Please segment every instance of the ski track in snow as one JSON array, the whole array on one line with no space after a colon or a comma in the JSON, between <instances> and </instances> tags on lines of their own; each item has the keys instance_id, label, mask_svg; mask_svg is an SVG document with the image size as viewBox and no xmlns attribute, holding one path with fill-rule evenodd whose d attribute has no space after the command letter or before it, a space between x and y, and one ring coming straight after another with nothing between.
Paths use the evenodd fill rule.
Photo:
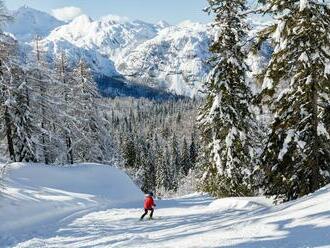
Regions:
<instances>
[{"instance_id":1,"label":"ski track in snow","mask_svg":"<svg viewBox=\"0 0 330 248\"><path fill-rule=\"evenodd\" d=\"M319 203L322 207L323 198L310 201L302 201L299 206L288 204L274 208L262 207L235 209L238 204L232 201L233 206L228 205L228 209L218 209L212 207L212 198L196 195L187 198L158 201L160 208L155 211L155 220L138 221L139 216L143 213L140 209L111 209L104 211L92 212L73 219L70 223L65 221L54 233L47 233L13 246L18 248L29 247L81 247L203 247L330 247L330 210L316 207ZM313 215L305 215L309 211L313 211ZM323 218L323 224L319 220Z\"/></svg>"}]
</instances>

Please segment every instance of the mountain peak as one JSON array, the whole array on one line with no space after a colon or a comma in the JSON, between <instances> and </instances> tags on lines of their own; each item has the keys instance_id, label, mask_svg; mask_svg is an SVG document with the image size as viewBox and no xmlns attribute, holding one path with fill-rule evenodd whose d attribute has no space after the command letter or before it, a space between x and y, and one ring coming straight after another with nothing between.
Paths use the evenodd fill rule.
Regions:
<instances>
[{"instance_id":1,"label":"mountain peak","mask_svg":"<svg viewBox=\"0 0 330 248\"><path fill-rule=\"evenodd\" d=\"M65 23L59 20L47 13L30 7L25 5L16 10L17 11L12 11L12 15L14 18L13 22L8 23L4 29L4 31L11 33L19 40L24 42L28 42L35 38L35 36L45 37L55 28L64 24Z\"/></svg>"},{"instance_id":2,"label":"mountain peak","mask_svg":"<svg viewBox=\"0 0 330 248\"><path fill-rule=\"evenodd\" d=\"M41 11L30 7L28 5L24 5L20 7L15 11L13 12L16 13L20 13L24 12L37 13L45 13Z\"/></svg>"},{"instance_id":3,"label":"mountain peak","mask_svg":"<svg viewBox=\"0 0 330 248\"><path fill-rule=\"evenodd\" d=\"M172 25L169 24L169 23L163 20L161 20L159 21L155 24L161 28L166 28Z\"/></svg>"},{"instance_id":4,"label":"mountain peak","mask_svg":"<svg viewBox=\"0 0 330 248\"><path fill-rule=\"evenodd\" d=\"M75 18L70 22L73 24L77 24L86 25L86 24L88 25L93 22L93 19L89 16L84 14L82 15L81 15Z\"/></svg>"}]
</instances>

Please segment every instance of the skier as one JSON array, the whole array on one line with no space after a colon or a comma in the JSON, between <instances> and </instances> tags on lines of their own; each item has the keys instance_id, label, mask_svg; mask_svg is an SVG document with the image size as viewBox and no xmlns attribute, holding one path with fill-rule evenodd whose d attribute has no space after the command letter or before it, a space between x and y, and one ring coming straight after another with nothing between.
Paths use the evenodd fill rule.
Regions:
<instances>
[{"instance_id":1,"label":"skier","mask_svg":"<svg viewBox=\"0 0 330 248\"><path fill-rule=\"evenodd\" d=\"M140 220L144 220L143 219L148 213L148 211L150 211L150 215L149 219L153 219L154 206L155 208L156 206L156 205L153 198L153 194L154 193L150 192L148 194L147 192L144 202L144 208L145 212L144 213L141 217Z\"/></svg>"}]
</instances>

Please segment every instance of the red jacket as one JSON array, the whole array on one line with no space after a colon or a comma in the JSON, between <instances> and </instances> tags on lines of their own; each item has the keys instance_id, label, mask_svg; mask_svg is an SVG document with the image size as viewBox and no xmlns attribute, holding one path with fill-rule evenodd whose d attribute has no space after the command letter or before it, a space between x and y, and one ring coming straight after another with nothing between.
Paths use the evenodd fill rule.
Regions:
<instances>
[{"instance_id":1,"label":"red jacket","mask_svg":"<svg viewBox=\"0 0 330 248\"><path fill-rule=\"evenodd\" d=\"M148 195L145 199L144 204L144 209L151 209L155 206L156 206L154 202L153 197L149 196Z\"/></svg>"}]
</instances>

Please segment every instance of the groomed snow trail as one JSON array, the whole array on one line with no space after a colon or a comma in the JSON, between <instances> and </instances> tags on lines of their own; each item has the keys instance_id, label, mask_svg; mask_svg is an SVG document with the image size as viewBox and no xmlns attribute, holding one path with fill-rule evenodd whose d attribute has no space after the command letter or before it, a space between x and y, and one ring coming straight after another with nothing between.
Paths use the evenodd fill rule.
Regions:
<instances>
[{"instance_id":1,"label":"groomed snow trail","mask_svg":"<svg viewBox=\"0 0 330 248\"><path fill-rule=\"evenodd\" d=\"M16 245L15 247L60 247L64 248L81 247L182 247L272 247L276 248L313 247L330 247L330 224L329 189L323 189L312 197L310 196L300 200L295 204L291 203L273 208L267 206L267 201L259 198L252 198L226 199L214 201L208 197L200 195L193 195L186 198L158 201L160 208L156 210L155 215L156 220L147 220L140 222L138 219L141 213L141 209L110 209L106 211L93 212L74 220L66 225L59 228L56 232L43 237L35 238Z\"/></svg>"}]
</instances>

